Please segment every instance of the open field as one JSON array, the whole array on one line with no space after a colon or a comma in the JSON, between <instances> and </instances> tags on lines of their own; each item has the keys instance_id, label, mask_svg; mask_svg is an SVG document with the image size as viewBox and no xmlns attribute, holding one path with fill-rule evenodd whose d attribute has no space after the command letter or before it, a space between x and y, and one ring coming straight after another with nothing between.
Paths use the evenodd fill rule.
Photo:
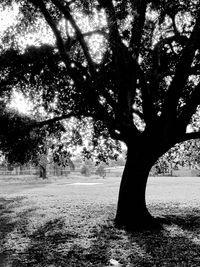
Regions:
<instances>
[{"instance_id":1,"label":"open field","mask_svg":"<svg viewBox=\"0 0 200 267\"><path fill-rule=\"evenodd\" d=\"M94 266L112 266L116 261L123 266L160 266L200 266L200 178L180 177L169 177L149 178L147 190L147 201L150 212L156 216L163 216L170 220L172 224L165 224L161 231L145 231L141 233L129 233L114 228L113 223L116 207L120 178L108 177L104 179L93 177L86 178L80 176L62 179L52 178L48 181L41 181L33 177L14 177L0 177L1 186L0 191L0 267L8 266L19 267L29 266L38 267Z\"/></svg>"}]
</instances>

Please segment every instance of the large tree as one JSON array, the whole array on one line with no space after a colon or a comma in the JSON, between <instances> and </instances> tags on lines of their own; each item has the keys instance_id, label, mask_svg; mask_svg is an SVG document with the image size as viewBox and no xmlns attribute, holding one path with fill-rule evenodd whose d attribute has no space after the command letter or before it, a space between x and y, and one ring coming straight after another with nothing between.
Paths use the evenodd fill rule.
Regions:
<instances>
[{"instance_id":1,"label":"large tree","mask_svg":"<svg viewBox=\"0 0 200 267\"><path fill-rule=\"evenodd\" d=\"M200 1L196 0L175 1L159 0L155 1L95 0L74 0L70 1L58 0L36 0L12 1L1 1L2 5L18 2L19 12L18 21L12 31L8 29L3 39L1 56L2 88L9 86L8 80L25 91L32 88L32 92L43 99L43 105L59 119L72 116L80 118L87 117L92 118L96 135L95 144L101 135L125 142L127 149L127 159L121 182L116 217L116 224L131 229L135 227L155 222L146 207L145 192L149 171L157 159L177 143L188 139L200 137L198 129L194 132L187 134L187 127L200 102L200 82L199 78L200 68ZM39 24L46 25L48 33L53 35L54 39L51 44L45 45L38 34L38 39L36 45L25 49L20 46L20 35L27 36L37 28ZM5 51L12 46L11 51Z\"/></svg>"}]
</instances>

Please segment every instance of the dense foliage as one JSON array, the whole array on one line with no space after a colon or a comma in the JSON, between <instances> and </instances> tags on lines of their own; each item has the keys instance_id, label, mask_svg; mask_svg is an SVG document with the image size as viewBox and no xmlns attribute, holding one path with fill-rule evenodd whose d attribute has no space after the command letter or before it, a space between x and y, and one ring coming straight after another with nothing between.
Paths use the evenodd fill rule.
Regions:
<instances>
[{"instance_id":1,"label":"dense foliage","mask_svg":"<svg viewBox=\"0 0 200 267\"><path fill-rule=\"evenodd\" d=\"M10 109L2 106L0 112L0 122L1 126L0 133L0 149L5 156L6 160L9 164L24 164L28 162L38 164L40 155L46 153L48 148L48 143L50 139L57 137L62 133L64 129L62 125L57 122L50 126L52 127L45 126L41 127L37 127L38 121L29 115L23 114L14 109Z\"/></svg>"},{"instance_id":2,"label":"dense foliage","mask_svg":"<svg viewBox=\"0 0 200 267\"><path fill-rule=\"evenodd\" d=\"M40 129L41 130L28 131L27 128L31 126L35 121L28 116L20 114L15 110L10 110L6 108L2 108L0 112L1 112L0 119L1 126L0 135L0 148L4 153L8 162L10 163L14 163L18 162L23 164L27 162L35 157L38 151L38 147L42 145L44 140L43 136L45 131Z\"/></svg>"},{"instance_id":3,"label":"dense foliage","mask_svg":"<svg viewBox=\"0 0 200 267\"><path fill-rule=\"evenodd\" d=\"M198 42L198 1L186 1L182 2L160 1L153 2L127 1L76 1L70 2L54 0L48 2L47 6L45 1L3 1L1 6L7 6L16 2L20 16L15 24L7 28L2 37L1 52L1 91L7 91L14 86L33 96L34 101L39 100L48 112L52 112L56 115L67 116L69 115L91 117L95 120L95 134L109 135L120 140L128 142L127 130L135 136L142 131L147 130L155 125L161 129L164 121L171 132L177 131L177 137L169 143L171 144L187 138L184 131L197 107L199 77L198 72L199 61ZM47 39L48 44L42 37L39 23L45 27L44 34L52 36L51 42ZM31 32L33 36L32 45L21 40L22 36L28 37ZM185 65L184 72L181 66ZM38 36L34 37L38 30ZM184 105L188 99L188 105Z\"/></svg>"}]
</instances>

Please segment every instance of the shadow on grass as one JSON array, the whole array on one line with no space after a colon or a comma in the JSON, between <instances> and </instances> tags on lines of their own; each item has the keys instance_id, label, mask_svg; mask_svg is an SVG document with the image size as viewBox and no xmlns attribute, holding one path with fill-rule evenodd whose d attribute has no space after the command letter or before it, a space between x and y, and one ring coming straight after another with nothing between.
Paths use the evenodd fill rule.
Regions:
<instances>
[{"instance_id":1,"label":"shadow on grass","mask_svg":"<svg viewBox=\"0 0 200 267\"><path fill-rule=\"evenodd\" d=\"M11 213L10 206L20 201L20 199L15 199L12 201L1 200L1 213L0 220L4 228L0 228L3 233L2 238L4 241L12 231L21 224L25 226L17 229L20 233L23 229L26 233L22 236L26 236L27 244L23 250L14 251L11 259L12 265L7 265L14 267L23 267L27 266L36 267L44 266L57 267L63 267L70 266L78 267L85 266L101 267L108 266L111 259L117 260L123 266L130 267L167 266L171 267L176 266L200 266L200 210L186 210L180 215L169 215L165 216L168 221L172 221L170 225L163 225L163 230L152 230L130 233L114 228L112 220L93 226L87 225L79 225L74 220L71 226L66 224L65 218L57 218L47 221L33 231L29 231L27 226L30 215L31 210L21 213L20 218L14 223L10 222L7 215ZM0 261L5 259L0 256ZM13 251L9 251L10 255Z\"/></svg>"},{"instance_id":2,"label":"shadow on grass","mask_svg":"<svg viewBox=\"0 0 200 267\"><path fill-rule=\"evenodd\" d=\"M25 197L18 197L10 199L7 199L0 197L0 266L4 267L5 266L10 266L8 262L8 258L10 257L10 253L9 249L7 250L4 249L4 245L9 235L19 225L23 222L23 223L28 220L27 219L29 215L33 210L34 209L29 209L18 213L18 217L17 218L13 208L18 207L19 207L21 202L24 198Z\"/></svg>"},{"instance_id":3,"label":"shadow on grass","mask_svg":"<svg viewBox=\"0 0 200 267\"><path fill-rule=\"evenodd\" d=\"M13 260L13 267L36 266L50 266L54 267L79 266L105 266L109 257L108 252L107 240L99 232L92 235L95 240L91 242L90 246L87 246L87 240L82 240L77 232L72 230L68 231L63 219L56 219L47 222L40 228L38 229L29 236L30 242L28 247L18 258Z\"/></svg>"},{"instance_id":4,"label":"shadow on grass","mask_svg":"<svg viewBox=\"0 0 200 267\"><path fill-rule=\"evenodd\" d=\"M16 200L7 200L3 198L0 198L0 226L1 224L0 232L0 236L1 240L4 239L7 234L12 231L15 226L15 223L13 222L11 222L9 214L12 213L12 212L9 207L9 205L15 203Z\"/></svg>"},{"instance_id":5,"label":"shadow on grass","mask_svg":"<svg viewBox=\"0 0 200 267\"><path fill-rule=\"evenodd\" d=\"M148 231L130 234L114 228L111 223L100 227L94 227L91 231L89 236L90 240L90 245L85 247L80 237L76 232L68 231L62 219L47 222L44 226L40 228L29 237L31 241L27 249L19 258L14 261L12 266L16 267L31 266L50 266L55 267L74 266L109 266L109 259L115 259L124 266L135 266L139 267L148 266L200 266L199 252L200 248L199 244L195 243L195 233L199 233L199 225L193 225L193 218L189 223L189 218L186 223L184 218L177 217L173 217L173 224L160 231ZM193 233L189 234L190 229L191 223L193 226ZM182 230L186 228L188 230Z\"/></svg>"},{"instance_id":6,"label":"shadow on grass","mask_svg":"<svg viewBox=\"0 0 200 267\"><path fill-rule=\"evenodd\" d=\"M132 248L134 248L134 244L139 245L138 253L133 249L133 252L130 256L129 261L135 266L170 266L200 266L200 253L199 255L200 247L200 210L196 209L190 211L186 210L182 209L182 215L166 215L165 218L168 223L163 225L163 229L159 231L146 231L139 233L133 233L129 234L129 240L132 245Z\"/></svg>"},{"instance_id":7,"label":"shadow on grass","mask_svg":"<svg viewBox=\"0 0 200 267\"><path fill-rule=\"evenodd\" d=\"M175 224L179 226L183 229L188 231L199 232L200 234L200 210L196 209L193 209L192 212L189 212L186 214L183 213L183 215L169 215L165 216L168 221L172 224Z\"/></svg>"},{"instance_id":8,"label":"shadow on grass","mask_svg":"<svg viewBox=\"0 0 200 267\"><path fill-rule=\"evenodd\" d=\"M63 267L70 266L104 266L107 262L108 257L107 244L107 239L104 238L103 231L99 227L97 232L96 228L85 238L80 237L81 231L79 225L75 222L73 222L73 227L68 227L65 223L65 218L56 218L52 220L48 220L35 230L30 229L31 216L35 209L33 208L24 209L23 204L22 205L23 209L20 213L20 205L24 197L10 199L0 198L0 262L0 267L13 267L36 266L34 267L47 266ZM18 210L14 211L17 206Z\"/></svg>"}]
</instances>

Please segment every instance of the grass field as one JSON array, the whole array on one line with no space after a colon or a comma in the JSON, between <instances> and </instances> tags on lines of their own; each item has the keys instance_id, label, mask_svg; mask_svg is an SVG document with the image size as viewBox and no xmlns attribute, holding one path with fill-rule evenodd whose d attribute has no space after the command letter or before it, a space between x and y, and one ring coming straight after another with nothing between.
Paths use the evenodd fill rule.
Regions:
<instances>
[{"instance_id":1,"label":"grass field","mask_svg":"<svg viewBox=\"0 0 200 267\"><path fill-rule=\"evenodd\" d=\"M41 181L33 177L0 177L0 267L29 267L46 267L91 266L96 267L113 266L119 262L118 266L140 267L163 266L200 266L200 178L176 177L169 177L149 178L147 190L147 198L148 208L154 216L163 216L170 220L172 224L164 224L162 230L146 231L139 233L129 233L114 228L113 221L115 215L120 178L108 177L104 179L93 177L85 178L80 176L76 176L63 179L52 178L48 181Z\"/></svg>"}]
</instances>

